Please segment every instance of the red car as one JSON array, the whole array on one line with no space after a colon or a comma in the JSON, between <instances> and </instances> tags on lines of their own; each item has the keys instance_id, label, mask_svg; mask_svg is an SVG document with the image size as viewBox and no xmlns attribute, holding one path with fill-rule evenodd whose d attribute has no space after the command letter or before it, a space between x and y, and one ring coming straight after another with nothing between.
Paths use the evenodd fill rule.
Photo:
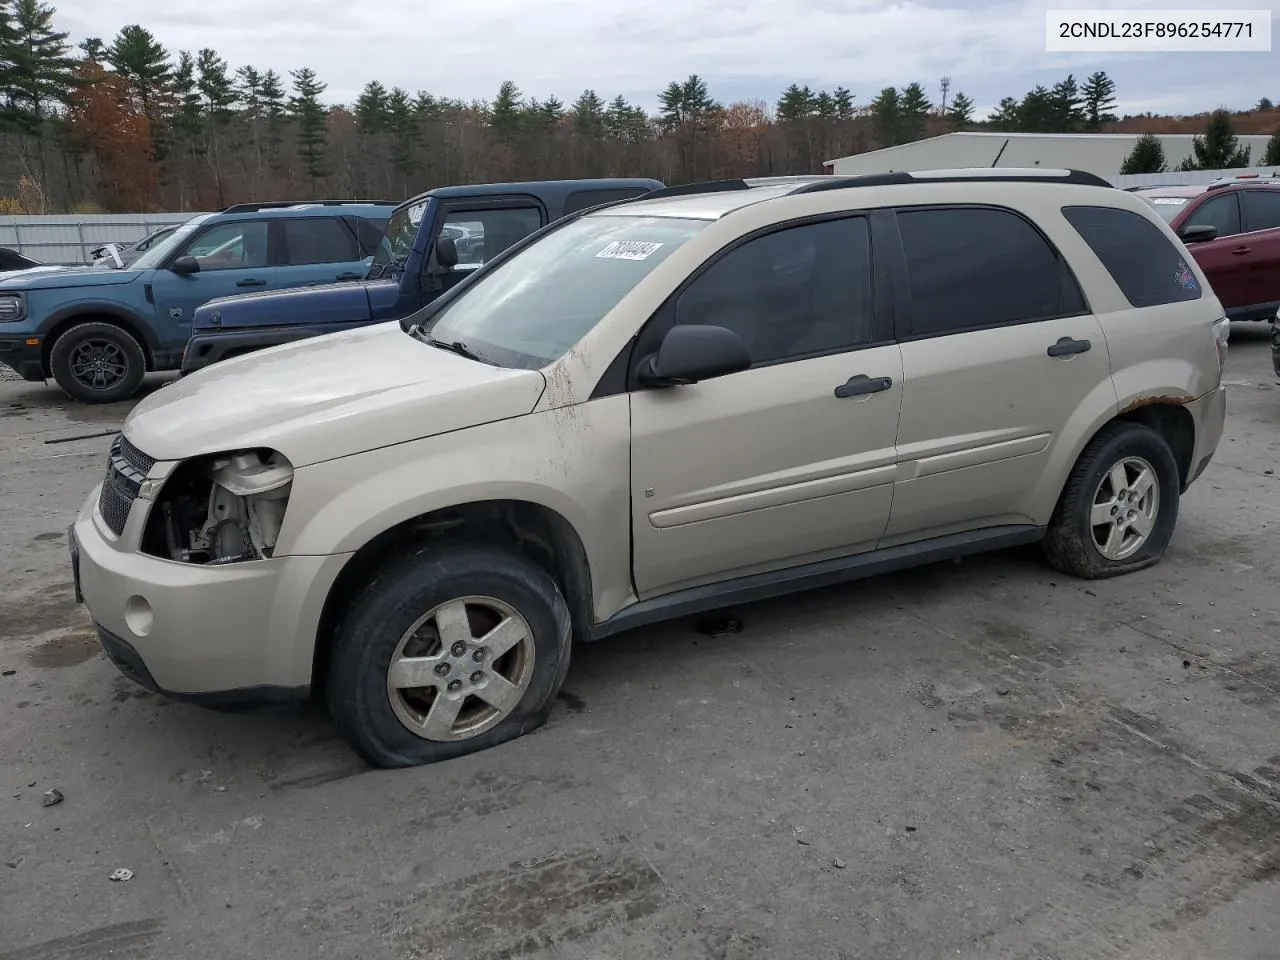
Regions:
<instances>
[{"instance_id":1,"label":"red car","mask_svg":"<svg viewBox=\"0 0 1280 960\"><path fill-rule=\"evenodd\" d=\"M1273 320L1280 308L1280 180L1235 178L1205 185L1150 187L1132 191L1151 204L1181 238L1206 275L1231 320Z\"/></svg>"}]
</instances>

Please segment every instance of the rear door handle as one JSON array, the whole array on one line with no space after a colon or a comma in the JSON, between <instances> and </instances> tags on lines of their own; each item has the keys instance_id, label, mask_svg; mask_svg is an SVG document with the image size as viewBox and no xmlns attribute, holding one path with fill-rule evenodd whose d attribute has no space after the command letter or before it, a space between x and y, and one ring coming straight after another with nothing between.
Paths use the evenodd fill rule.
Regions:
<instances>
[{"instance_id":1,"label":"rear door handle","mask_svg":"<svg viewBox=\"0 0 1280 960\"><path fill-rule=\"evenodd\" d=\"M248 278L244 279L238 280L236 285L239 287L248 287L265 286L266 281L261 279Z\"/></svg>"},{"instance_id":2,"label":"rear door handle","mask_svg":"<svg viewBox=\"0 0 1280 960\"><path fill-rule=\"evenodd\" d=\"M1090 340L1077 340L1070 337L1063 337L1047 348L1047 356L1054 357L1068 356L1087 352L1091 347Z\"/></svg>"},{"instance_id":3,"label":"rear door handle","mask_svg":"<svg viewBox=\"0 0 1280 960\"><path fill-rule=\"evenodd\" d=\"M1247 246L1241 246L1231 250L1232 254L1238 256L1245 255L1251 252L1251 248Z\"/></svg>"},{"instance_id":4,"label":"rear door handle","mask_svg":"<svg viewBox=\"0 0 1280 960\"><path fill-rule=\"evenodd\" d=\"M875 378L870 378L865 375L858 375L851 378L845 383L835 388L834 395L838 398L846 398L877 393L890 389L892 385L892 379L887 377Z\"/></svg>"}]
</instances>

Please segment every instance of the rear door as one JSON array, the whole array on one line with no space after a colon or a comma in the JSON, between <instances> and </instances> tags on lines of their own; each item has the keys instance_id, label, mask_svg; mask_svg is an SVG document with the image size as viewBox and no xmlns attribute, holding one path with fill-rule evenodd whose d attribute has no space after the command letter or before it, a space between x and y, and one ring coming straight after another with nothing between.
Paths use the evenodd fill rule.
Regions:
<instances>
[{"instance_id":1,"label":"rear door","mask_svg":"<svg viewBox=\"0 0 1280 960\"><path fill-rule=\"evenodd\" d=\"M1254 251L1242 236L1242 218L1238 191L1232 190L1214 195L1209 195L1199 202L1179 225L1179 229L1196 225L1213 225L1218 231L1217 239L1188 245L1189 250L1205 274L1214 292L1228 311L1246 308L1252 303L1251 285L1249 278Z\"/></svg>"},{"instance_id":2,"label":"rear door","mask_svg":"<svg viewBox=\"0 0 1280 960\"><path fill-rule=\"evenodd\" d=\"M1242 211L1244 232L1239 239L1249 248L1249 254L1243 257L1246 263L1243 282L1248 292L1249 302L1256 312L1254 319L1267 319L1274 316L1280 301L1280 188L1273 187L1241 189L1239 195Z\"/></svg>"},{"instance_id":3,"label":"rear door","mask_svg":"<svg viewBox=\"0 0 1280 960\"><path fill-rule=\"evenodd\" d=\"M282 219L278 221L281 237L279 252L277 284L282 288L362 279L367 271L358 237L346 218L339 216L313 216Z\"/></svg>"},{"instance_id":4,"label":"rear door","mask_svg":"<svg viewBox=\"0 0 1280 960\"><path fill-rule=\"evenodd\" d=\"M1088 310L1076 280L1059 252L1031 222L1012 210L990 206L905 207L896 214L904 266L900 289L906 308L898 316L903 368L903 395L897 442L898 468L885 546L993 526L1046 523L1047 517L1032 516L1035 494L1073 415L1089 397L1102 390L1114 404L1107 347L1099 322Z\"/></svg>"}]
</instances>

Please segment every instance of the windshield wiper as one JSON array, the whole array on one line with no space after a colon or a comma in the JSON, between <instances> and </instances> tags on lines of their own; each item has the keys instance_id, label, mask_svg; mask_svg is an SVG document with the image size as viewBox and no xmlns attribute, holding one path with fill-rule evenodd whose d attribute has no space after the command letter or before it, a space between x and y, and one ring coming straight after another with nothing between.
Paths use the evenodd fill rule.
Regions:
<instances>
[{"instance_id":1,"label":"windshield wiper","mask_svg":"<svg viewBox=\"0 0 1280 960\"><path fill-rule=\"evenodd\" d=\"M428 336L425 341L435 347L453 352L468 359L491 365L497 365L484 356L472 350L462 341L456 341L448 342Z\"/></svg>"}]
</instances>

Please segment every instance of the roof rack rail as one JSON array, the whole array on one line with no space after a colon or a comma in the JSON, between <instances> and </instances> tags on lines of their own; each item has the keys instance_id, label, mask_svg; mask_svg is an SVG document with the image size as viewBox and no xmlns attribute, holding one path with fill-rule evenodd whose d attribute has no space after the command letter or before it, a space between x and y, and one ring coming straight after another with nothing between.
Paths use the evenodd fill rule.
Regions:
<instances>
[{"instance_id":1,"label":"roof rack rail","mask_svg":"<svg viewBox=\"0 0 1280 960\"><path fill-rule=\"evenodd\" d=\"M1277 178L1275 173L1268 175L1253 174L1249 175L1239 175L1232 177L1218 178L1210 182L1206 187L1206 191L1221 189L1237 184L1250 185L1262 185L1270 187L1280 186L1280 178Z\"/></svg>"},{"instance_id":2,"label":"roof rack rail","mask_svg":"<svg viewBox=\"0 0 1280 960\"><path fill-rule=\"evenodd\" d=\"M791 194L802 194L857 187L885 186L921 183L950 182L1051 182L1115 188L1110 182L1094 174L1078 170L1016 170L1008 168L1009 173L987 168L910 172L906 171L856 176L831 176L828 181L819 181L801 184Z\"/></svg>"},{"instance_id":3,"label":"roof rack rail","mask_svg":"<svg viewBox=\"0 0 1280 960\"><path fill-rule=\"evenodd\" d=\"M727 179L723 180L699 182L661 188L633 197L629 202L644 200L753 189L751 185L742 179Z\"/></svg>"},{"instance_id":4,"label":"roof rack rail","mask_svg":"<svg viewBox=\"0 0 1280 960\"><path fill-rule=\"evenodd\" d=\"M256 212L264 210L306 206L372 205L381 206L398 206L401 201L363 199L348 199L344 200L306 200L263 202L256 202L233 204L220 212L225 214L234 213Z\"/></svg>"}]
</instances>

